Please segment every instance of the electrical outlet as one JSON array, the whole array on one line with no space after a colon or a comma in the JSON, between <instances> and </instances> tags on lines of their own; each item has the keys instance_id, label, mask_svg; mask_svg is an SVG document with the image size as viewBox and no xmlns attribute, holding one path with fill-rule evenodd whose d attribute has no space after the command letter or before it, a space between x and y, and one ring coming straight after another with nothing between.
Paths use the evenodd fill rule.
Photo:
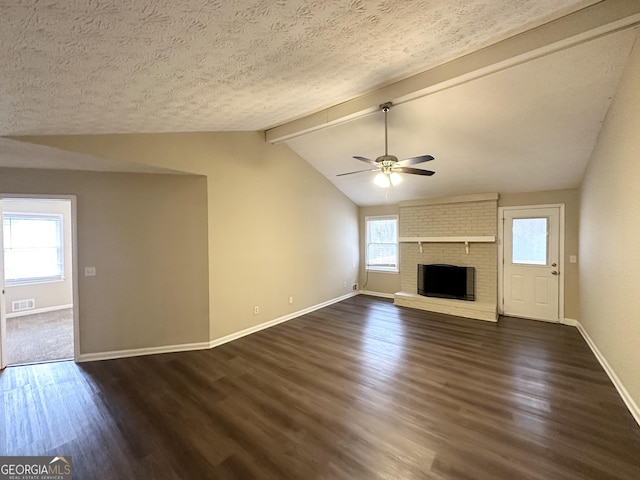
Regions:
<instances>
[{"instance_id":1,"label":"electrical outlet","mask_svg":"<svg viewBox=\"0 0 640 480\"><path fill-rule=\"evenodd\" d=\"M254 315L258 315L259 313L259 305L258 307L257 305L253 307L253 313Z\"/></svg>"},{"instance_id":2,"label":"electrical outlet","mask_svg":"<svg viewBox=\"0 0 640 480\"><path fill-rule=\"evenodd\" d=\"M288 302L289 304L293 304L294 302L293 296L289 296Z\"/></svg>"},{"instance_id":3,"label":"electrical outlet","mask_svg":"<svg viewBox=\"0 0 640 480\"><path fill-rule=\"evenodd\" d=\"M343 288L347 288L347 282L345 282L347 281L343 282Z\"/></svg>"},{"instance_id":4,"label":"electrical outlet","mask_svg":"<svg viewBox=\"0 0 640 480\"><path fill-rule=\"evenodd\" d=\"M354 283L352 286L352 290L355 291L357 291L357 283Z\"/></svg>"}]
</instances>

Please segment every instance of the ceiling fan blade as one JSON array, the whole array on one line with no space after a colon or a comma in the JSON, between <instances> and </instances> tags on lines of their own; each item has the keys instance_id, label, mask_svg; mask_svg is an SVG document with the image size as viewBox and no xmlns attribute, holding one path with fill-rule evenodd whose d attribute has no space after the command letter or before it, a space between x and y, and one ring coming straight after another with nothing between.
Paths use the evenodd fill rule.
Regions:
<instances>
[{"instance_id":1,"label":"ceiling fan blade","mask_svg":"<svg viewBox=\"0 0 640 480\"><path fill-rule=\"evenodd\" d=\"M413 174L427 176L431 176L435 174L435 172L430 170L425 170L407 167L402 167L394 171L404 173Z\"/></svg>"},{"instance_id":2,"label":"ceiling fan blade","mask_svg":"<svg viewBox=\"0 0 640 480\"><path fill-rule=\"evenodd\" d=\"M405 159L399 162L403 165L412 165L429 161L434 160L434 157L430 155L421 155L423 156L418 156Z\"/></svg>"},{"instance_id":3,"label":"ceiling fan blade","mask_svg":"<svg viewBox=\"0 0 640 480\"><path fill-rule=\"evenodd\" d=\"M377 171L380 170L376 168L376 169L363 170L350 172L338 174L335 176L342 176L354 174L358 173L369 172Z\"/></svg>"},{"instance_id":4,"label":"ceiling fan blade","mask_svg":"<svg viewBox=\"0 0 640 480\"><path fill-rule=\"evenodd\" d=\"M373 160L369 159L365 157L359 156L353 156L353 158L370 164L374 165L377 163Z\"/></svg>"}]
</instances>

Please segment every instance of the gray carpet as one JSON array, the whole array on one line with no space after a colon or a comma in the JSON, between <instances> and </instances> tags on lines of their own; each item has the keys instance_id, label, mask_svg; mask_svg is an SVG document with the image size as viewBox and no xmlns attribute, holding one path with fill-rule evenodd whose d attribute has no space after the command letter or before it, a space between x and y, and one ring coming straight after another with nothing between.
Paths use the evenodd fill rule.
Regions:
<instances>
[{"instance_id":1,"label":"gray carpet","mask_svg":"<svg viewBox=\"0 0 640 480\"><path fill-rule=\"evenodd\" d=\"M27 363L42 362L73 358L73 309L66 309L56 311L6 319L7 335L6 343L7 353L7 364L11 365Z\"/></svg>"}]
</instances>

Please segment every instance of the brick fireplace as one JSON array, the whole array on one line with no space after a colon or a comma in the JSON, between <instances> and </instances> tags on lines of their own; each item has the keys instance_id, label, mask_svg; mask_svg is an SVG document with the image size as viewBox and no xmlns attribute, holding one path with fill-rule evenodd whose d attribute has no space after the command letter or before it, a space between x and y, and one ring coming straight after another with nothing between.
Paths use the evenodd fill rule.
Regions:
<instances>
[{"instance_id":1,"label":"brick fireplace","mask_svg":"<svg viewBox=\"0 0 640 480\"><path fill-rule=\"evenodd\" d=\"M401 290L394 295L396 305L490 321L497 321L497 285L498 281L497 250L497 206L498 194L480 194L405 202L399 203L400 268ZM417 265L432 263L447 264L476 267L476 301L470 301L425 297L417 294Z\"/></svg>"}]
</instances>

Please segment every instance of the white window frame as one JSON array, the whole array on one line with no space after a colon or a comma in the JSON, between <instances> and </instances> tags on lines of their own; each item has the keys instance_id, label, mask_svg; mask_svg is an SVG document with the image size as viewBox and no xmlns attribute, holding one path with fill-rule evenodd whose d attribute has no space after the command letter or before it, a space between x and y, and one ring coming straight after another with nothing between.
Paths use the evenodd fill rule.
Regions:
<instances>
[{"instance_id":1,"label":"white window frame","mask_svg":"<svg viewBox=\"0 0 640 480\"><path fill-rule=\"evenodd\" d=\"M18 219L42 219L56 222L59 241L57 247L59 249L58 260L60 275L55 275L43 277L33 277L17 279L5 279L5 286L9 287L41 283L46 283L64 281L65 264L64 255L64 234L63 215L52 213L39 213L9 212L2 212L2 222L7 217ZM6 260L5 251L3 254ZM5 263L5 273L6 271L6 261ZM5 249L8 247L5 245Z\"/></svg>"},{"instance_id":2,"label":"white window frame","mask_svg":"<svg viewBox=\"0 0 640 480\"><path fill-rule=\"evenodd\" d=\"M399 256L399 243L398 241L399 219L398 215L382 215L378 216L369 216L365 217L365 270L368 271L376 272L399 273L399 265L400 261ZM380 265L369 265L369 252L371 243L369 237L369 222L377 220L395 220L396 224L396 236L394 244L395 248L395 265L384 266Z\"/></svg>"}]
</instances>

